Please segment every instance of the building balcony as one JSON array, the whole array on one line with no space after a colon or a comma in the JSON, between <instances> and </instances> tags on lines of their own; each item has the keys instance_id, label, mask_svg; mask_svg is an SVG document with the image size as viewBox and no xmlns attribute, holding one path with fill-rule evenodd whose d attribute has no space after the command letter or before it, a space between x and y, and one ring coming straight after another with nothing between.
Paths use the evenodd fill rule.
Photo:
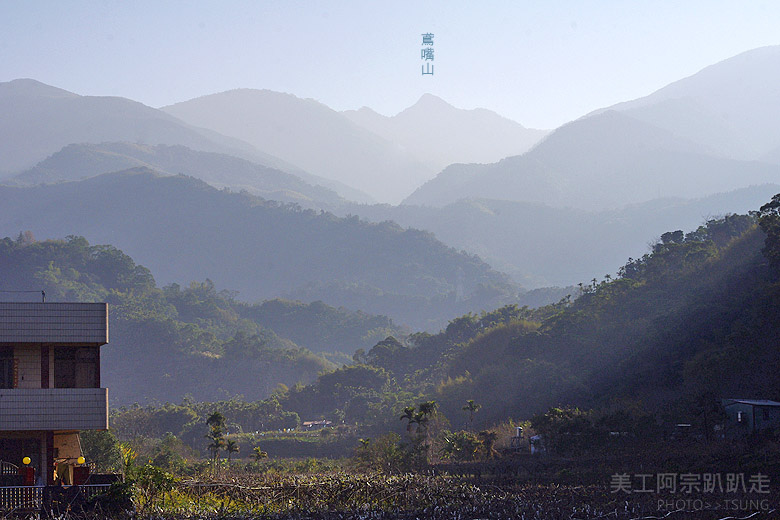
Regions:
<instances>
[{"instance_id":1,"label":"building balcony","mask_svg":"<svg viewBox=\"0 0 780 520\"><path fill-rule=\"evenodd\" d=\"M56 388L54 389L0 389L0 431L102 430L108 429L108 388Z\"/></svg>"},{"instance_id":2,"label":"building balcony","mask_svg":"<svg viewBox=\"0 0 780 520\"><path fill-rule=\"evenodd\" d=\"M74 504L81 505L86 501L90 500L109 491L111 484L84 484L86 485L64 486L0 486L0 509L7 511L27 512L38 511L49 511L45 518L58 517L69 517L68 513Z\"/></svg>"},{"instance_id":3,"label":"building balcony","mask_svg":"<svg viewBox=\"0 0 780 520\"><path fill-rule=\"evenodd\" d=\"M108 308L106 303L22 303L0 302L0 344L5 345L36 344L44 343L56 345L102 345L108 343Z\"/></svg>"}]
</instances>

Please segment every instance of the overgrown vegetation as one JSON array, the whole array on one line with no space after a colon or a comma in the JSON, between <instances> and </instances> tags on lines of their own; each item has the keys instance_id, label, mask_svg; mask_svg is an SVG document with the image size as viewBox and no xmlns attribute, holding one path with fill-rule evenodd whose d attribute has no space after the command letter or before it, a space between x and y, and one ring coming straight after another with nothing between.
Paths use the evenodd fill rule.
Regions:
<instances>
[{"instance_id":1,"label":"overgrown vegetation","mask_svg":"<svg viewBox=\"0 0 780 520\"><path fill-rule=\"evenodd\" d=\"M774 377L780 358L774 339L780 334L779 291L763 254L776 245L771 232L777 209L770 205L751 215L732 215L712 220L688 234L678 231L664 234L648 255L628 261L616 276L581 284L579 297L535 310L511 305L478 315L470 314L454 319L438 334L416 333L406 338L389 336L370 349L356 351L352 364L319 376L309 385L280 386L269 400L239 404L241 399L222 403L227 417L235 414L236 433L297 426L298 421L325 420L350 432L332 438L377 439L391 431L408 440L410 434L428 428L418 403L436 402L436 432L426 436L425 458L476 459L487 437L480 439L477 432L508 417L525 418L550 410L535 420L537 430L550 436L558 428L568 428L569 444L588 435L591 444L613 432L645 437L662 436L666 425L686 421L707 439L712 435L712 409L722 397L778 398L780 390ZM151 419L147 430L158 437L168 430L189 443L205 434L189 423L206 412L192 404L148 408L140 414ZM153 426L152 417L176 417L183 414L178 424ZM115 417L117 426L127 420L120 414ZM770 229L767 236L757 225Z\"/></svg>"},{"instance_id":2,"label":"overgrown vegetation","mask_svg":"<svg viewBox=\"0 0 780 520\"><path fill-rule=\"evenodd\" d=\"M141 514L189 517L230 516L309 517L435 518L531 515L536 518L609 516L632 518L659 514L657 495L617 495L608 487L612 475L638 472L751 472L780 477L776 431L737 441L723 438L711 427L725 420L718 399L735 395L776 399L780 393L775 376L780 360L775 338L780 335L780 298L775 261L780 202L774 200L756 213L711 220L693 232L666 232L644 257L629 260L616 276L581 284L579 294L538 310L510 306L454 319L439 334L388 335L369 349L356 350L351 364L319 375L309 384L279 385L268 398L251 402L242 399L126 407L112 412L113 433L85 438L85 448L105 467L124 467L133 488L133 501ZM186 290L170 287L160 291L182 317ZM741 494L747 512L774 507L766 497ZM215 358L247 359L253 354L222 343L223 351L211 351ZM190 311L190 318L220 314L220 305ZM113 434L126 443L118 460ZM673 425L682 421L693 425L681 435ZM301 316L299 305L276 305ZM690 511L685 514L709 518L713 511ZM306 430L302 422L322 420L315 429ZM219 329L213 329L214 345L221 341ZM531 438L541 454L530 455ZM521 438L514 437L517 426L524 432Z\"/></svg>"},{"instance_id":3,"label":"overgrown vegetation","mask_svg":"<svg viewBox=\"0 0 780 520\"><path fill-rule=\"evenodd\" d=\"M0 239L0 271L3 275L3 291L45 289L48 301L107 301L110 306L111 343L103 349L104 379L110 382L112 401L120 403L170 399L179 400L188 394L199 400L212 399L216 396L244 395L250 398L266 397L281 383L311 382L319 373L336 368L334 362L348 361L355 350L371 345L388 334L403 335L403 331L387 318L330 307L320 302L309 304L275 300L252 305L238 301L230 291L218 291L211 281L193 282L186 287L173 284L158 289L151 273L117 248L105 245L91 246L84 238L71 236L63 240L36 241L31 233L20 233L16 239ZM4 298L14 297L13 293L5 293Z\"/></svg>"}]
</instances>

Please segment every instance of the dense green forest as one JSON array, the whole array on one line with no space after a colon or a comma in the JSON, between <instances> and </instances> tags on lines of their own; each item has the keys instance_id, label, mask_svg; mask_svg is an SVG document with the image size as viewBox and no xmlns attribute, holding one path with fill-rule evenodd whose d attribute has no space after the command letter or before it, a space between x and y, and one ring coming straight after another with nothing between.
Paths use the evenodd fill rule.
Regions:
<instances>
[{"instance_id":1,"label":"dense green forest","mask_svg":"<svg viewBox=\"0 0 780 520\"><path fill-rule=\"evenodd\" d=\"M515 319L480 332L460 344L438 365L439 377L429 381L429 391L449 417L465 399L472 398L484 404L481 420L494 421L510 416L528 417L556 404L586 407L628 407L656 414L659 421L698 422L702 417L703 404L729 397L778 398L780 389L776 375L780 356L775 339L780 335L780 317L777 312L780 292L762 249L766 235L757 225L758 214L732 215L711 221L687 234L680 231L665 233L650 253L637 260L630 259L616 276L581 284L581 295L562 311L540 322L535 329ZM765 207L760 221L765 229L772 216ZM772 252L772 244L763 251Z\"/></svg>"},{"instance_id":2,"label":"dense green forest","mask_svg":"<svg viewBox=\"0 0 780 520\"><path fill-rule=\"evenodd\" d=\"M91 246L82 238L38 242L28 233L0 241L0 264L10 288L28 288L32 279L54 299L110 302L112 343L104 348L105 381L125 403L149 397L179 403L117 409L111 421L124 437L171 435L201 450L206 417L217 409L225 415L232 434L294 427L307 420L325 419L344 427L345 434L379 435L392 430L402 434L412 421L429 421L415 407L432 406L439 429L484 428L510 418L531 419L540 430L551 420L545 410L565 405L563 416L624 431L685 421L701 427L710 408L725 397L778 399L780 391L777 375L780 357L775 338L780 337L780 195L758 211L710 220L695 230L666 232L644 257L629 260L617 274L581 284L576 295L536 310L512 304L478 314L470 313L451 320L439 333L407 333L387 319L323 305L274 300L252 305L238 302L230 291L218 291L210 281L158 288L150 272L112 246ZM348 363L339 368L314 351ZM469 402L478 404L478 414L463 408ZM350 345L333 355L336 344Z\"/></svg>"},{"instance_id":3,"label":"dense green forest","mask_svg":"<svg viewBox=\"0 0 780 520\"><path fill-rule=\"evenodd\" d=\"M780 195L769 204L748 215L731 215L711 220L687 234L680 230L665 233L644 257L629 260L616 275L580 284L579 297L536 309L511 305L477 315L469 314L454 319L438 334L416 333L405 338L389 336L368 349L355 351L353 364L319 376L312 384L279 389L271 401L250 403L246 406L268 407L270 403L305 420L324 418L337 424L356 425L368 432L404 431L405 424L398 417L416 417L407 408L434 401L438 420L456 430L471 424L480 429L511 418L518 420L535 418L536 427L543 429L552 416L541 414L552 407L563 406L579 421L599 421L600 427L626 432L684 422L704 429L707 415L722 398L780 398L780 352L776 340L780 335ZM480 405L477 414L464 412L464 404L471 400Z\"/></svg>"},{"instance_id":4,"label":"dense green forest","mask_svg":"<svg viewBox=\"0 0 780 520\"><path fill-rule=\"evenodd\" d=\"M158 288L150 271L115 247L104 245L90 245L82 236L37 242L30 232L0 240L0 268L4 291L44 289L49 301L107 301L110 308L110 342L103 350L103 383L110 388L112 403L157 400L178 400L189 394L196 399L203 400L240 395L253 399L269 396L279 383L290 385L314 380L319 372L335 369L334 363L348 361L356 350L369 347L390 334L403 335L404 331L387 318L328 306L320 302L309 304L291 301L273 300L251 305L237 301L230 291L218 291L210 280L190 283L186 288L173 284ZM3 293L4 299L19 296L29 299L38 296Z\"/></svg>"}]
</instances>

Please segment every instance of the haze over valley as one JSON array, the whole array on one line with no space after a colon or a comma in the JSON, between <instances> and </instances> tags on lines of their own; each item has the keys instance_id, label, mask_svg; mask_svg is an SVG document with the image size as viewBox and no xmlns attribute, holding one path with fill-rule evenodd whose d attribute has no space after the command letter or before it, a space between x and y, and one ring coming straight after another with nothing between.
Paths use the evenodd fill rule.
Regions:
<instances>
[{"instance_id":1,"label":"haze over valley","mask_svg":"<svg viewBox=\"0 0 780 520\"><path fill-rule=\"evenodd\" d=\"M79 195L97 184L65 186L110 173L146 167L148 183L156 176L190 175L215 187L313 210L431 232L446 245L478 256L516 287L508 291L516 297L530 290L553 286L538 303L549 303L575 284L616 271L627 258L644 255L650 243L671 227L689 229L719 215L750 210L772 196L780 182L780 164L772 156L780 148L766 107L774 106L771 95L780 87L780 47L752 50L716 64L645 97L599 110L550 131L532 130L486 109L462 110L429 93L395 116L384 116L368 108L339 112L313 100L267 90L242 89L204 96L157 109L124 98L83 96L32 80L17 80L0 84L0 106L7 117L1 120L4 184L24 190L9 192L40 200L42 185L53 185L46 193L60 201L62 189ZM330 278L296 272L288 282L262 272L239 279L219 262L207 262L195 271L180 270L181 262L156 258L154 243L143 245L127 233L150 237L140 226L114 227L110 216L76 222L77 212L43 217L63 204L52 203L28 213L35 203L25 203L1 228L8 236L29 229L37 236L54 238L77 233L93 241L114 243L154 270L163 282L208 278L250 300L279 296L315 298L382 313L391 307L370 303L367 295L357 299L327 293L343 283L369 283L362 291L398 292L352 273ZM464 301L478 283L459 274L434 290ZM173 211L167 222L171 228L187 225L182 214ZM162 208L142 209L149 199L129 205L146 215ZM173 207L185 198L183 193L158 204ZM759 85L745 99L739 84ZM285 236L301 245L305 240L292 234ZM445 322L433 320L431 331ZM264 244L278 245L279 236ZM208 252L208 241L198 246Z\"/></svg>"},{"instance_id":2,"label":"haze over valley","mask_svg":"<svg viewBox=\"0 0 780 520\"><path fill-rule=\"evenodd\" d=\"M0 4L0 336L0 511L44 517L365 520L522 518L551 519L774 518L780 508L780 22L780 5L768 2L490 2L443 1L378 3L349 0L185 2L35 1Z\"/></svg>"}]
</instances>

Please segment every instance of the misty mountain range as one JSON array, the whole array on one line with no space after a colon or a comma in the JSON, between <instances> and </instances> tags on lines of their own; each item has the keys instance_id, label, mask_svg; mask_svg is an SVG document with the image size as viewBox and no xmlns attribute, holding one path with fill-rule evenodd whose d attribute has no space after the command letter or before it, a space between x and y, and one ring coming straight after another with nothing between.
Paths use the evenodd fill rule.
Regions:
<instances>
[{"instance_id":1,"label":"misty mountain range","mask_svg":"<svg viewBox=\"0 0 780 520\"><path fill-rule=\"evenodd\" d=\"M522 153L538 141L544 133L527 129L488 110L465 111L457 109L432 95L425 95L414 105L392 118L381 116L367 108L341 113L313 100L266 90L242 89L211 95L164 107L163 111L191 124L240 139L315 174L335 179L360 189L379 201L396 203L443 167L458 160L497 160L511 153Z\"/></svg>"},{"instance_id":2,"label":"misty mountain range","mask_svg":"<svg viewBox=\"0 0 780 520\"><path fill-rule=\"evenodd\" d=\"M215 187L246 191L264 198L284 202L293 202L305 207L327 208L348 202L334 191L317 184L310 184L295 175L230 155L212 152L197 151L181 145L149 145L124 142L94 144L71 144L42 161L32 168L7 179L5 184L17 186L31 186L86 179L106 173L141 167L150 168L161 174L176 175L184 172L207 182Z\"/></svg>"},{"instance_id":3,"label":"misty mountain range","mask_svg":"<svg viewBox=\"0 0 780 520\"><path fill-rule=\"evenodd\" d=\"M516 301L519 290L505 275L494 270L477 257L447 247L428 232L403 229L392 221L372 225L355 217L339 218L327 212L309 210L211 187L203 181L183 176L161 176L144 167L78 181L24 188L0 186L0 235L15 236L19 229L32 230L38 239L78 235L134 252L139 263L149 268L161 284L211 279L217 287L236 290L244 300L253 301L291 295L312 294L325 286L329 303L398 318L400 322L421 329L442 327L451 316ZM327 299L315 296L308 301Z\"/></svg>"},{"instance_id":4,"label":"misty mountain range","mask_svg":"<svg viewBox=\"0 0 780 520\"><path fill-rule=\"evenodd\" d=\"M701 145L710 153L733 159L778 161L770 158L780 149L780 137L777 132L777 122L780 117L780 107L776 102L780 80L780 48L773 46L751 50L710 66L690 77L679 80L643 98L618 104L609 108L671 132L680 137Z\"/></svg>"},{"instance_id":5,"label":"misty mountain range","mask_svg":"<svg viewBox=\"0 0 780 520\"><path fill-rule=\"evenodd\" d=\"M351 121L401 147L438 172L450 164L467 162L482 163L495 162L505 157L521 154L533 147L548 132L541 130L529 129L492 111L481 108L470 110L457 109L436 96L425 94L412 106L391 117L384 116L367 107L343 112Z\"/></svg>"},{"instance_id":6,"label":"misty mountain range","mask_svg":"<svg viewBox=\"0 0 780 520\"><path fill-rule=\"evenodd\" d=\"M373 205L350 208L350 212L376 222L392 220L402 225L430 230L446 244L477 254L495 268L508 274L523 287L569 286L613 273L631 257L640 257L649 250L649 245L663 233L672 229L694 229L710 219L733 213L745 213L759 207L780 191L780 184L764 184L696 199L664 198L617 208L595 211L570 208L562 209L537 203L487 199L462 199L442 207Z\"/></svg>"},{"instance_id":7,"label":"misty mountain range","mask_svg":"<svg viewBox=\"0 0 780 520\"><path fill-rule=\"evenodd\" d=\"M780 47L768 47L750 51L712 66L641 99L603 109L556 129L526 154L486 165L457 164L448 167L406 199L405 204L441 206L461 199L474 197L544 203L553 206L603 210L663 197L694 198L756 184L777 182L780 176L777 159L780 136L775 130L778 110L776 101L780 83Z\"/></svg>"},{"instance_id":8,"label":"misty mountain range","mask_svg":"<svg viewBox=\"0 0 780 520\"><path fill-rule=\"evenodd\" d=\"M19 79L0 84L0 145L0 174L7 177L33 167L39 162L70 144L116 142L124 141L136 144L157 145L181 145L196 150L226 154L249 160L261 165L294 174L308 182L344 192L353 200L364 202L371 201L370 197L335 180L320 178L278 158L256 149L251 145L206 129L193 127L159 110L125 98L115 97L82 96L29 79Z\"/></svg>"},{"instance_id":9,"label":"misty mountain range","mask_svg":"<svg viewBox=\"0 0 780 520\"><path fill-rule=\"evenodd\" d=\"M393 316L398 322L422 328L439 326L447 317L505 302L522 301L523 287L567 286L612 272L630 256L641 256L659 234L674 228L689 229L714 216L753 209L780 190L780 134L774 131L780 82L780 46L748 51L639 99L598 110L550 132L530 129L485 109L461 110L430 94L395 116L385 116L368 109L338 112L317 101L265 90L243 89L205 96L157 109L124 98L82 96L28 79L0 84L0 170L3 174L1 232L11 236L28 229L41 238L83 235L94 243L113 243L151 269L162 282L209 278L249 299L291 296ZM245 190L239 197L178 175L182 174L234 192ZM559 290L544 293L541 304L566 294ZM441 312L415 313L414 306L429 309L442 304Z\"/></svg>"}]
</instances>

